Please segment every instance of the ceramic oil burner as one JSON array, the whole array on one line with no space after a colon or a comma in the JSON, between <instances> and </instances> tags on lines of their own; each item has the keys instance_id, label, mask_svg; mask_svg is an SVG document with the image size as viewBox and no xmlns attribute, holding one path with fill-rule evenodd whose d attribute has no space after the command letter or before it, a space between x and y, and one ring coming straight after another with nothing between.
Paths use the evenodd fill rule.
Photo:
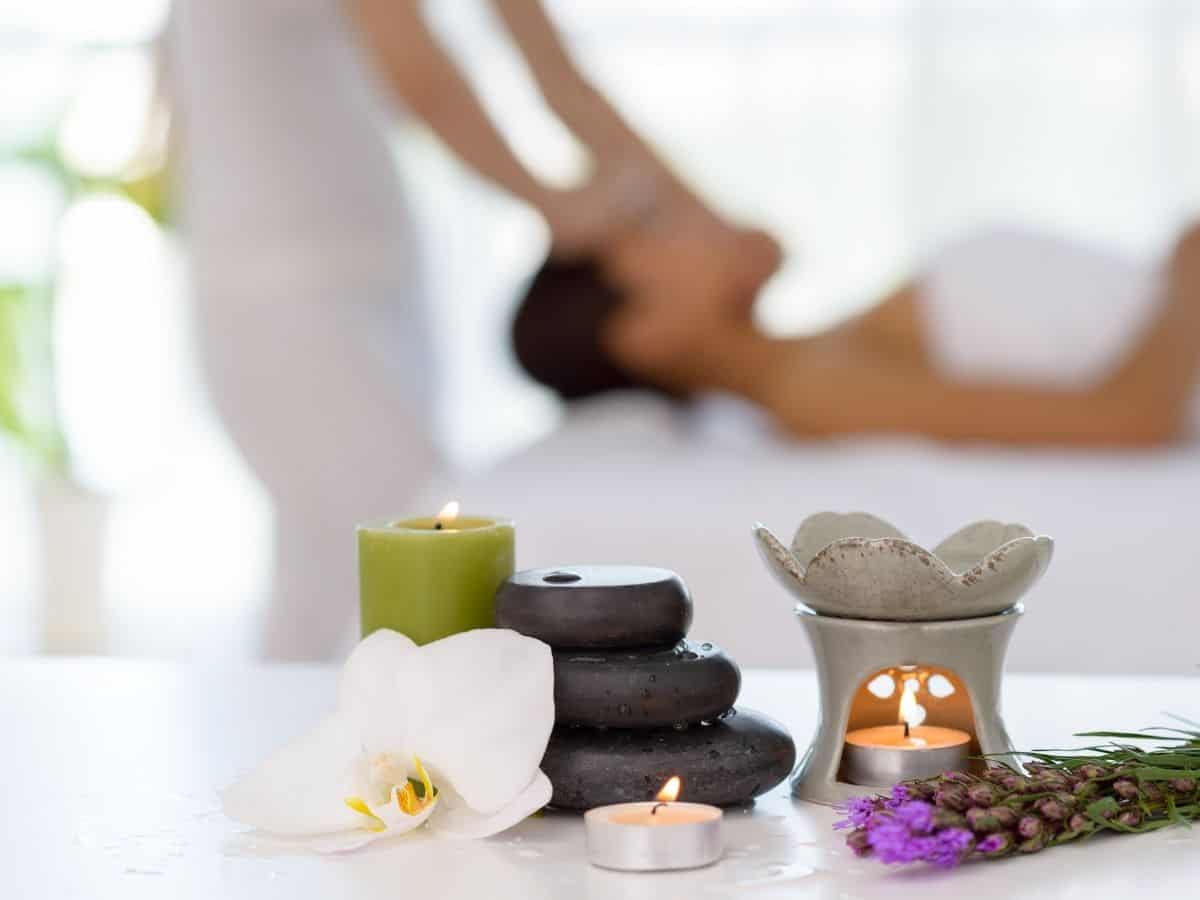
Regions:
<instances>
[{"instance_id":1,"label":"ceramic oil burner","mask_svg":"<svg viewBox=\"0 0 1200 900\"><path fill-rule=\"evenodd\" d=\"M753 533L767 567L798 601L795 611L813 647L819 680L820 718L816 735L792 777L795 797L830 804L897 781L939 772L953 745L959 757L1013 753L1000 711L1003 660L1011 633L1023 610L1019 601L1048 567L1054 542L1022 526L983 521L965 527L928 552L889 524L865 513L818 513L801 523L789 548L760 524Z\"/></svg>"}]
</instances>

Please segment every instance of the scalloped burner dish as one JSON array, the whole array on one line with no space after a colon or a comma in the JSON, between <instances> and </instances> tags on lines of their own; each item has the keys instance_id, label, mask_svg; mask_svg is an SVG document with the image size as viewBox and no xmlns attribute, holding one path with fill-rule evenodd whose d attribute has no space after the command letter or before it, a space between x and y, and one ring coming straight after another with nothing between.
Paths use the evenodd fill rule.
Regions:
<instances>
[{"instance_id":1,"label":"scalloped burner dish","mask_svg":"<svg viewBox=\"0 0 1200 900\"><path fill-rule=\"evenodd\" d=\"M886 621L941 621L988 616L1013 608L1045 571L1053 554L1053 541L1021 525L982 520L962 528L930 551L916 544L889 523L865 513L838 514L826 512L810 516L800 524L789 548L761 523L753 531L762 558L773 575L797 600L817 613L837 617Z\"/></svg>"}]
</instances>

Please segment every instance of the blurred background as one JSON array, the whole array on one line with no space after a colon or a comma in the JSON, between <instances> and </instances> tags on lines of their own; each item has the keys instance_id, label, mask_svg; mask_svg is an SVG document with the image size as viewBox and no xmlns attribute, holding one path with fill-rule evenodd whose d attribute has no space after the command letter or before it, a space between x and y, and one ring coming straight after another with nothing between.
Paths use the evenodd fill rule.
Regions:
<instances>
[{"instance_id":1,"label":"blurred background","mask_svg":"<svg viewBox=\"0 0 1200 900\"><path fill-rule=\"evenodd\" d=\"M790 260L759 303L760 322L777 334L810 331L850 315L904 278L924 252L974 225L1002 221L1043 227L1146 257L1161 253L1195 208L1200 189L1200 9L1183 0L744 0L548 0L548 6L593 80L717 207L765 226L786 243ZM71 618L103 653L185 657L249 655L267 594L272 533L268 500L212 412L197 362L185 279L188 245L173 213L165 138L168 118L155 78L169 0L2 0L0 27L0 653L39 652L45 603L72 604ZM505 340L513 304L547 248L539 217L467 172L414 120L397 121L393 143L420 225L429 296L434 336L435 436L452 482L493 486L563 422L558 402L518 373ZM524 160L550 180L566 180L581 166L578 147L544 109L520 60L479 1L443 0L429 5L432 20ZM743 636L725 640L743 662L782 662ZM535 540L521 565L563 562ZM617 545L581 541L575 555L597 560ZM785 531L810 510L799 495L778 527ZM740 518L735 529L739 566L752 556ZM1029 666L1053 666L1050 649L1026 655ZM589 515L583 499L560 522ZM727 478L700 465L694 477ZM673 468L690 456L675 448Z\"/></svg>"}]
</instances>

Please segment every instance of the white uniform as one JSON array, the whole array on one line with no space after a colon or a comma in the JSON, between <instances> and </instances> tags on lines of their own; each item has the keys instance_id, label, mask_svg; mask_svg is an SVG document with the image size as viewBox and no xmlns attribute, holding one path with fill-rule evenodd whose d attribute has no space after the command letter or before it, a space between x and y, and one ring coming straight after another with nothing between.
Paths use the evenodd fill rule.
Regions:
<instances>
[{"instance_id":1,"label":"white uniform","mask_svg":"<svg viewBox=\"0 0 1200 900\"><path fill-rule=\"evenodd\" d=\"M356 597L354 524L365 519L400 513L434 468L427 390L429 357L414 232L386 139L389 111L336 0L176 0L169 35L170 86L178 112L182 210L189 251L200 349L215 406L244 456L275 502L277 567L264 649L272 656L319 657L333 653L350 628Z\"/></svg>"}]
</instances>

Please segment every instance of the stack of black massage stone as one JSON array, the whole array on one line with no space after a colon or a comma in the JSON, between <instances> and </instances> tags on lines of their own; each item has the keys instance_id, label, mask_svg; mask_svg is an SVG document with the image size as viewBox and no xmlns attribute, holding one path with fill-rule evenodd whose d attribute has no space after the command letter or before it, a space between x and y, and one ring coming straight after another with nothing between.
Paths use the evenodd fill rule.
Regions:
<instances>
[{"instance_id":1,"label":"stack of black massage stone","mask_svg":"<svg viewBox=\"0 0 1200 900\"><path fill-rule=\"evenodd\" d=\"M556 725L541 766L553 785L552 806L577 811L607 804L651 799L671 775L683 780L682 800L726 806L746 803L783 781L795 764L795 746L785 729L764 715L734 706L741 685L738 665L713 644L685 639L692 620L692 602L683 580L668 570L648 566L586 566L520 571L498 589L495 608L497 625L543 640L552 647L554 657Z\"/></svg>"}]
</instances>

